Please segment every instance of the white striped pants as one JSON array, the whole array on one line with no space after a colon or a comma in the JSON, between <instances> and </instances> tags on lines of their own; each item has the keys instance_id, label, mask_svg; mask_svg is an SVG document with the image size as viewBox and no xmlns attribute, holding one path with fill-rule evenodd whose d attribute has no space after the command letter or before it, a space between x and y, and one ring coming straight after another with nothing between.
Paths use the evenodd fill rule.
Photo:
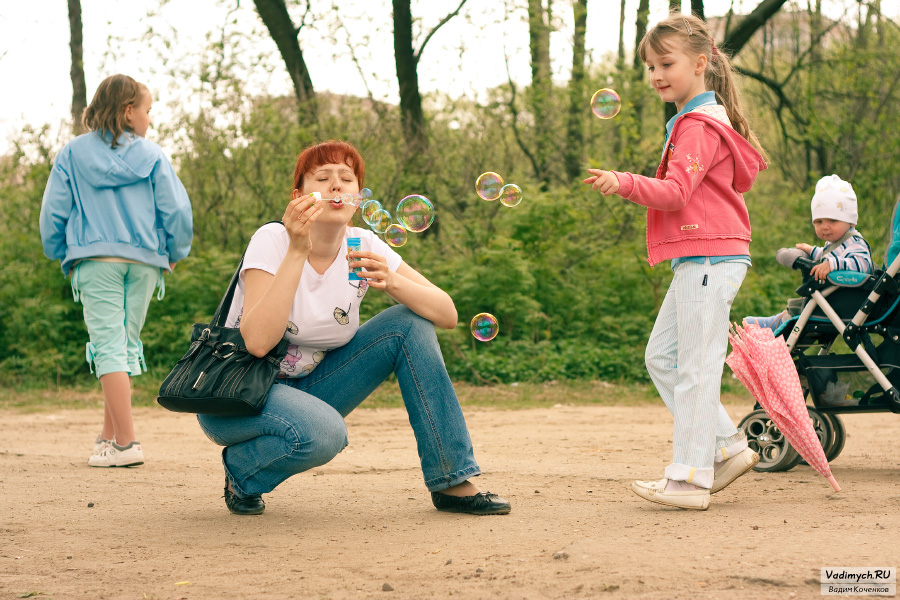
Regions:
<instances>
[{"instance_id":1,"label":"white striped pants","mask_svg":"<svg viewBox=\"0 0 900 600\"><path fill-rule=\"evenodd\" d=\"M736 428L720 402L721 381L728 342L728 328L730 309L747 271L747 265L739 262L723 262L713 265L707 260L704 264L685 261L676 266L674 276L652 330L645 353L647 369L661 397L674 418L673 445L673 462L665 469L665 477L709 488L713 483L714 462L735 454L747 446L744 434Z\"/></svg>"}]
</instances>

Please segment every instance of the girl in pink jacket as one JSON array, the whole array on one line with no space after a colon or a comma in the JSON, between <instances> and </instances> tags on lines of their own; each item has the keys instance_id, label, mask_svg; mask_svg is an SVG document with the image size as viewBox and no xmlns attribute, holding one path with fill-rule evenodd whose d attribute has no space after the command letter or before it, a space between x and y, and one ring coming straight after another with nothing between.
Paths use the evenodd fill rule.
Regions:
<instances>
[{"instance_id":1,"label":"girl in pink jacket","mask_svg":"<svg viewBox=\"0 0 900 600\"><path fill-rule=\"evenodd\" d=\"M716 493L750 470L760 460L720 404L720 386L726 352L730 308L750 264L749 245L751 232L748 213L742 194L750 189L759 172L766 168L764 152L744 117L730 62L716 47L705 23L697 17L673 14L647 32L637 50L650 71L651 84L664 102L674 102L679 112L669 121L660 164L655 179L624 172L591 169L585 182L605 195L615 194L647 208L647 246L650 265L670 259L674 275L648 341L644 356L649 374L674 419L673 458L660 481L633 481L632 490L642 498L665 505L702 510L708 509L711 493Z\"/></svg>"}]
</instances>

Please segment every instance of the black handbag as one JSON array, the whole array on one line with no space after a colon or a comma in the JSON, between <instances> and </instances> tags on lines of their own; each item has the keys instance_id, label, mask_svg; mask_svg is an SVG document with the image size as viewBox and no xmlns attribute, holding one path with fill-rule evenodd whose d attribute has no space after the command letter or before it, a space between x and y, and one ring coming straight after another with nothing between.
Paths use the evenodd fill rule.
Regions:
<instances>
[{"instance_id":1,"label":"black handbag","mask_svg":"<svg viewBox=\"0 0 900 600\"><path fill-rule=\"evenodd\" d=\"M280 364L288 349L289 341L284 338L262 358L254 356L247 350L239 329L223 326L236 289L244 256L233 276L228 290L219 305L209 324L193 324L190 347L162 383L157 402L170 411L221 416L251 416L259 413L263 408L272 385L280 370Z\"/></svg>"}]
</instances>

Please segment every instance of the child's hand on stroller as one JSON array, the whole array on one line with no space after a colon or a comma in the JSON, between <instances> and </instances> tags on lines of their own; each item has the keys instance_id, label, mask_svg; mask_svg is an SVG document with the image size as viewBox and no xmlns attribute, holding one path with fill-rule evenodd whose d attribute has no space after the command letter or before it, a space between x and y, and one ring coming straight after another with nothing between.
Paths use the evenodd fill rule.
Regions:
<instances>
[{"instance_id":1,"label":"child's hand on stroller","mask_svg":"<svg viewBox=\"0 0 900 600\"><path fill-rule=\"evenodd\" d=\"M820 282L824 282L828 274L831 272L832 268L830 261L825 260L811 269L810 274L812 278Z\"/></svg>"},{"instance_id":2,"label":"child's hand on stroller","mask_svg":"<svg viewBox=\"0 0 900 600\"><path fill-rule=\"evenodd\" d=\"M804 252L808 255L811 255L812 252L814 247L812 245L804 243L799 243L795 245L796 248Z\"/></svg>"}]
</instances>

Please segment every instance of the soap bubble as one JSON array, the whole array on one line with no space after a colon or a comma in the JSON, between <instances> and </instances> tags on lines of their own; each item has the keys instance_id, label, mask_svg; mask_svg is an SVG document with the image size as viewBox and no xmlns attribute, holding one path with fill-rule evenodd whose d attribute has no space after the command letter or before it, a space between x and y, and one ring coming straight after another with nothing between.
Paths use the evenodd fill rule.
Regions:
<instances>
[{"instance_id":1,"label":"soap bubble","mask_svg":"<svg viewBox=\"0 0 900 600\"><path fill-rule=\"evenodd\" d=\"M499 325L497 319L489 313L478 313L471 321L470 328L473 336L480 341L486 342L495 338L499 331Z\"/></svg>"},{"instance_id":2,"label":"soap bubble","mask_svg":"<svg viewBox=\"0 0 900 600\"><path fill-rule=\"evenodd\" d=\"M399 224L390 224L384 232L384 239L391 247L399 247L404 245L407 241L407 230Z\"/></svg>"},{"instance_id":3,"label":"soap bubble","mask_svg":"<svg viewBox=\"0 0 900 600\"><path fill-rule=\"evenodd\" d=\"M427 229L432 223L434 219L434 208L432 204L426 197L419 195L410 195L405 197L399 202L395 213L398 221L406 230L418 233Z\"/></svg>"},{"instance_id":4,"label":"soap bubble","mask_svg":"<svg viewBox=\"0 0 900 600\"><path fill-rule=\"evenodd\" d=\"M501 188L499 197L501 202L504 206L511 207L517 206L522 201L523 193L520 187L515 184L507 184Z\"/></svg>"},{"instance_id":5,"label":"soap bubble","mask_svg":"<svg viewBox=\"0 0 900 600\"><path fill-rule=\"evenodd\" d=\"M360 190L359 196L362 201L370 199L373 195L372 191L368 188L362 188L364 189Z\"/></svg>"},{"instance_id":6,"label":"soap bubble","mask_svg":"<svg viewBox=\"0 0 900 600\"><path fill-rule=\"evenodd\" d=\"M358 195L356 195L349 193L345 193L340 196L341 203L348 205L359 206L360 199Z\"/></svg>"},{"instance_id":7,"label":"soap bubble","mask_svg":"<svg viewBox=\"0 0 900 600\"><path fill-rule=\"evenodd\" d=\"M621 106L621 101L618 93L608 87L597 91L593 95L590 103L593 114L599 118L604 119L611 119L619 113Z\"/></svg>"},{"instance_id":8,"label":"soap bubble","mask_svg":"<svg viewBox=\"0 0 900 600\"><path fill-rule=\"evenodd\" d=\"M369 225L376 233L383 234L391 224L391 217L390 213L382 208L375 211L372 215L369 221Z\"/></svg>"},{"instance_id":9,"label":"soap bubble","mask_svg":"<svg viewBox=\"0 0 900 600\"><path fill-rule=\"evenodd\" d=\"M372 226L371 217L378 211L382 209L382 205L379 201L370 199L363 203L361 207L361 214L364 221L367 225Z\"/></svg>"},{"instance_id":10,"label":"soap bubble","mask_svg":"<svg viewBox=\"0 0 900 600\"><path fill-rule=\"evenodd\" d=\"M504 183L503 178L498 174L494 172L485 172L476 179L476 192L482 199L490 201L496 200L500 194L500 190Z\"/></svg>"}]
</instances>

